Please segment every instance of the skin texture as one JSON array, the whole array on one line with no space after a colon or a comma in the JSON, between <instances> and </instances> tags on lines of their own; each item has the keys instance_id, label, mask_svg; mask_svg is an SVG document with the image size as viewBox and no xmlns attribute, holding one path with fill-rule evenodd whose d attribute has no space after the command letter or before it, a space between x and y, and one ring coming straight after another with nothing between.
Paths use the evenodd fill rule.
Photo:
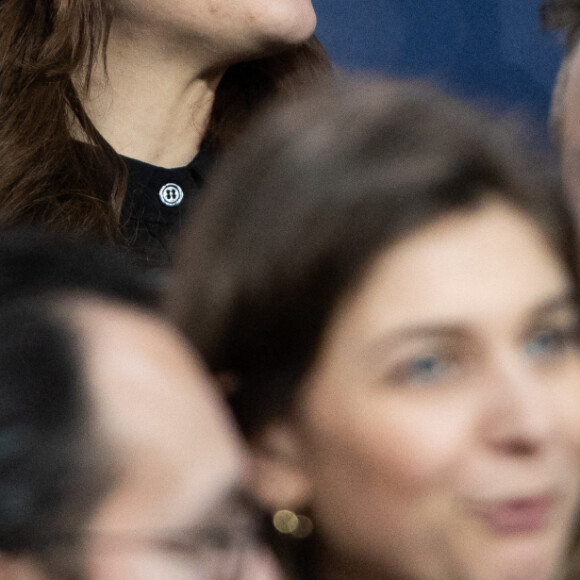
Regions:
<instances>
[{"instance_id":1,"label":"skin texture","mask_svg":"<svg viewBox=\"0 0 580 580\"><path fill-rule=\"evenodd\" d=\"M378 256L357 288L340 302L326 330L317 359L302 389L293 417L263 434L270 460L258 464L263 479L268 473L295 483L261 493L267 503L310 508L324 546L320 564L324 579L516 580L546 580L556 577L565 552L580 488L580 354L574 337L578 326L576 306L569 300L570 283L565 270L539 230L527 217L501 202L491 201L480 210L440 218Z\"/></svg>"},{"instance_id":2,"label":"skin texture","mask_svg":"<svg viewBox=\"0 0 580 580\"><path fill-rule=\"evenodd\" d=\"M567 58L560 73L558 84L555 90L553 105L553 114L557 117L561 150L562 174L565 186L572 198L576 212L580 212L580 97L580 52L577 47Z\"/></svg>"},{"instance_id":3,"label":"skin texture","mask_svg":"<svg viewBox=\"0 0 580 580\"><path fill-rule=\"evenodd\" d=\"M267 55L305 40L314 32L316 17L310 0L242 0L234 3L224 0L117 0L107 54L107 72L101 65L95 70L91 87L83 97L83 104L96 127L118 153L160 166L175 167L187 164L197 152L207 125L217 86L227 68L233 63Z\"/></svg>"},{"instance_id":4,"label":"skin texture","mask_svg":"<svg viewBox=\"0 0 580 580\"><path fill-rule=\"evenodd\" d=\"M214 57L206 57L207 60L224 61L259 55L276 47L302 42L312 34L316 21L315 13L310 0L241 0L237 2L228 2L224 0L116 0L116 12L118 21L133 25L147 31L148 36L164 37L164 44L170 46L172 41L178 51L178 41L184 41L198 53L197 60L201 60L200 54L204 49L212 53ZM194 46L193 42L202 43Z\"/></svg>"},{"instance_id":5,"label":"skin texture","mask_svg":"<svg viewBox=\"0 0 580 580\"><path fill-rule=\"evenodd\" d=\"M90 523L87 562L89 580L131 580L205 578L201 559L188 556L185 550L167 548L167 540L186 540L194 529L214 524L232 530L247 524L254 514L239 496L245 467L245 456L229 418L200 364L178 334L164 322L125 307L85 300L76 305L74 315L82 332L87 371L103 439L118 466L117 478ZM254 545L244 553L241 577L269 580L277 577L268 554Z\"/></svg>"}]
</instances>

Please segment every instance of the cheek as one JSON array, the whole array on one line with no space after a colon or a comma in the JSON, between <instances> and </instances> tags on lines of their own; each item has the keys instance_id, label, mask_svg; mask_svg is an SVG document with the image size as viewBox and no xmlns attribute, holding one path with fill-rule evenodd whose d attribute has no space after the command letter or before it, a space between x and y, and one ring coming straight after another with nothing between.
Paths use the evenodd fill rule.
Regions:
<instances>
[{"instance_id":1,"label":"cheek","mask_svg":"<svg viewBox=\"0 0 580 580\"><path fill-rule=\"evenodd\" d=\"M553 395L553 403L556 407L556 412L558 417L558 421L565 436L577 446L580 446L580 422L578 418L580 415L580 360L576 364L570 365L567 375L563 381L564 387L561 394L557 398ZM580 194L578 199L580 200Z\"/></svg>"},{"instance_id":2,"label":"cheek","mask_svg":"<svg viewBox=\"0 0 580 580\"><path fill-rule=\"evenodd\" d=\"M457 479L465 462L470 440L470 411L469 406L404 399L370 400L361 406L352 405L327 407L324 413L316 413L316 421L312 421L305 441L314 487L313 509L317 519L332 529L347 519L349 529L358 528L362 532L370 526L386 531L399 527L405 528L414 519L437 519L459 484Z\"/></svg>"},{"instance_id":3,"label":"cheek","mask_svg":"<svg viewBox=\"0 0 580 580\"><path fill-rule=\"evenodd\" d=\"M578 490L576 495L580 494L580 423L579 419L580 413L580 386L576 385L577 380L573 380L570 387L560 396L553 398L552 402L555 406L554 415L555 444L564 458L565 466L561 469L567 469L570 474L568 478ZM580 376L577 371L576 376Z\"/></svg>"}]
</instances>

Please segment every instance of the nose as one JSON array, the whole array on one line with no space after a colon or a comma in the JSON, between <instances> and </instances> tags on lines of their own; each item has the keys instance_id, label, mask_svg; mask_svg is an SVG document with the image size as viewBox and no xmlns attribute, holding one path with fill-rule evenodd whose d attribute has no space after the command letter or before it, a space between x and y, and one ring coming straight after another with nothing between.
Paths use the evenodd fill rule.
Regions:
<instances>
[{"instance_id":1,"label":"nose","mask_svg":"<svg viewBox=\"0 0 580 580\"><path fill-rule=\"evenodd\" d=\"M516 362L503 361L492 371L490 379L491 387L488 391L489 398L486 406L484 426L485 437L492 446L503 453L525 456L537 453L550 441L555 432L557 420L553 398L555 394L547 383L535 374L532 369Z\"/></svg>"}]
</instances>

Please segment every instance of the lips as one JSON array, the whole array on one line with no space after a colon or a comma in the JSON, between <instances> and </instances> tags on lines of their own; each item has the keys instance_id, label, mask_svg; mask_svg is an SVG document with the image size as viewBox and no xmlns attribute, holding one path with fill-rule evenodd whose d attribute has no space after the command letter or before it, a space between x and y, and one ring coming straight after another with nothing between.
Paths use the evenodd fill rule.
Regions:
<instances>
[{"instance_id":1,"label":"lips","mask_svg":"<svg viewBox=\"0 0 580 580\"><path fill-rule=\"evenodd\" d=\"M506 535L528 534L540 531L548 525L556 503L553 495L547 494L525 498L517 498L495 502L485 502L478 505L476 511L478 516L491 531L497 534Z\"/></svg>"}]
</instances>

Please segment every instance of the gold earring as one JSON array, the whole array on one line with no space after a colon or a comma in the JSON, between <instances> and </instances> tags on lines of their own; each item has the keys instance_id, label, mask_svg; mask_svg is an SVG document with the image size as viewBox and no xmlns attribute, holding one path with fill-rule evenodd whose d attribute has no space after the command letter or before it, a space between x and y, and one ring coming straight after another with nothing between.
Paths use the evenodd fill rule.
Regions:
<instances>
[{"instance_id":1,"label":"gold earring","mask_svg":"<svg viewBox=\"0 0 580 580\"><path fill-rule=\"evenodd\" d=\"M278 532L285 535L289 535L297 539L303 539L309 537L315 527L312 521L309 517L302 515L298 515L292 511L283 509L277 511L274 515L272 520L275 528Z\"/></svg>"}]
</instances>

